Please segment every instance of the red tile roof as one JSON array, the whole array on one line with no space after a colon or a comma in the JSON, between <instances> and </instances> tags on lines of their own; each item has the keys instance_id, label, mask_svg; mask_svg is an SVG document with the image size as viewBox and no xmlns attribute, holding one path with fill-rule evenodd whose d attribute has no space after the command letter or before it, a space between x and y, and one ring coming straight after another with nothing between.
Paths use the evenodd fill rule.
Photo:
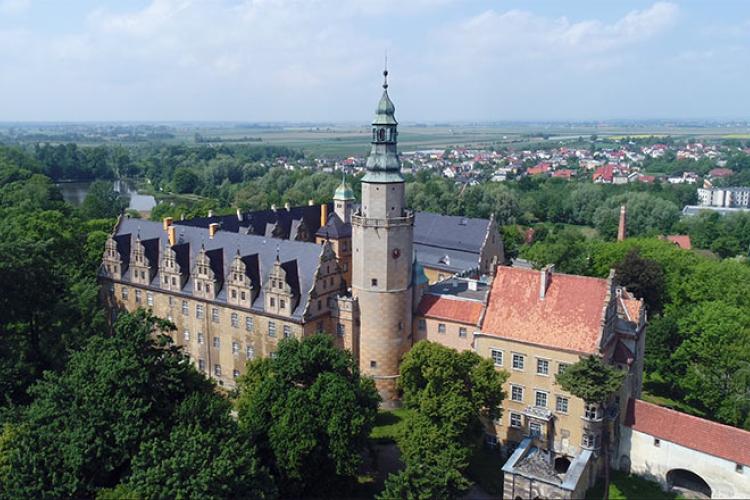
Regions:
<instances>
[{"instance_id":1,"label":"red tile roof","mask_svg":"<svg viewBox=\"0 0 750 500\"><path fill-rule=\"evenodd\" d=\"M456 322L471 325L478 325L483 308L483 303L476 301L458 299L435 295L427 294L423 296L418 308L417 314L426 317Z\"/></svg>"},{"instance_id":2,"label":"red tile roof","mask_svg":"<svg viewBox=\"0 0 750 500\"><path fill-rule=\"evenodd\" d=\"M605 305L609 289L608 281L604 279L553 273L543 301L539 296L541 271L499 266L490 292L487 309L481 329L484 333L518 341L583 353L598 353Z\"/></svg>"},{"instance_id":3,"label":"red tile roof","mask_svg":"<svg viewBox=\"0 0 750 500\"><path fill-rule=\"evenodd\" d=\"M750 432L734 427L721 424L683 413L640 400L629 399L625 424L637 431L695 450L725 459L729 461L745 465L750 465Z\"/></svg>"},{"instance_id":4,"label":"red tile roof","mask_svg":"<svg viewBox=\"0 0 750 500\"><path fill-rule=\"evenodd\" d=\"M712 177L726 177L731 176L734 174L733 170L725 168L716 168L709 171L708 175Z\"/></svg>"},{"instance_id":5,"label":"red tile roof","mask_svg":"<svg viewBox=\"0 0 750 500\"><path fill-rule=\"evenodd\" d=\"M690 250L692 247L691 240L689 235L668 235L667 238L668 240L683 249Z\"/></svg>"}]
</instances>

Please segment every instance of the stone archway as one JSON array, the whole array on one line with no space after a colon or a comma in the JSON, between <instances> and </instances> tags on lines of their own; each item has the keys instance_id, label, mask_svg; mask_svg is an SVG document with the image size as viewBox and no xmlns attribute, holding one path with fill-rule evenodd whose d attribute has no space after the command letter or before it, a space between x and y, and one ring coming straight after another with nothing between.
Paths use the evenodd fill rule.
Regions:
<instances>
[{"instance_id":1,"label":"stone archway","mask_svg":"<svg viewBox=\"0 0 750 500\"><path fill-rule=\"evenodd\" d=\"M709 484L699 475L691 471L683 469L672 469L667 473L666 477L669 488L695 495L694 498L711 498L712 490Z\"/></svg>"}]
</instances>

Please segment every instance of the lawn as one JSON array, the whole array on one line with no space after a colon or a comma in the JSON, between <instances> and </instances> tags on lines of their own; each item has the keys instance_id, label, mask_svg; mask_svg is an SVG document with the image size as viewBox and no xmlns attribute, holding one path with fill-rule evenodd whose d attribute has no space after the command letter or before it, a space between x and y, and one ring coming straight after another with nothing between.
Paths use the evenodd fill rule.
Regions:
<instances>
[{"instance_id":1,"label":"lawn","mask_svg":"<svg viewBox=\"0 0 750 500\"><path fill-rule=\"evenodd\" d=\"M375 425L370 435L371 440L377 443L389 443L396 442L398 435L405 424L405 420L411 411L403 408L388 411L379 411L376 420Z\"/></svg>"},{"instance_id":2,"label":"lawn","mask_svg":"<svg viewBox=\"0 0 750 500\"><path fill-rule=\"evenodd\" d=\"M660 487L657 483L637 476L629 475L619 471L612 471L609 492L609 498L612 500L630 500L677 499L681 497L673 493L662 491ZM586 499L592 500L601 499L603 496L603 482L599 481L596 485L587 492Z\"/></svg>"}]
</instances>

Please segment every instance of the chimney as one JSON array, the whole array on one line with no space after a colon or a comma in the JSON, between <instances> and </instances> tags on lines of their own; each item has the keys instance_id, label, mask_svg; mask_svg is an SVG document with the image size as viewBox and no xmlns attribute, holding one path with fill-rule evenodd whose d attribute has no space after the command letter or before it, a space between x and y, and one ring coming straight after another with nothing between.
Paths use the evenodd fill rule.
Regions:
<instances>
[{"instance_id":1,"label":"chimney","mask_svg":"<svg viewBox=\"0 0 750 500\"><path fill-rule=\"evenodd\" d=\"M473 291L477 291L478 287L477 284L477 280L471 279L469 279L468 282L468 290Z\"/></svg>"},{"instance_id":2,"label":"chimney","mask_svg":"<svg viewBox=\"0 0 750 500\"><path fill-rule=\"evenodd\" d=\"M217 223L212 223L210 224L209 225L209 236L212 240L213 239L215 235L219 230L219 226L221 226Z\"/></svg>"},{"instance_id":3,"label":"chimney","mask_svg":"<svg viewBox=\"0 0 750 500\"><path fill-rule=\"evenodd\" d=\"M308 202L308 206L314 206L315 204L313 199L309 199Z\"/></svg>"},{"instance_id":4,"label":"chimney","mask_svg":"<svg viewBox=\"0 0 750 500\"><path fill-rule=\"evenodd\" d=\"M243 216L241 211L238 207L236 210L236 214L238 221L242 222L243 220Z\"/></svg>"},{"instance_id":5,"label":"chimney","mask_svg":"<svg viewBox=\"0 0 750 500\"><path fill-rule=\"evenodd\" d=\"M171 226L173 222L173 218L171 217L167 217L163 219L163 227L166 232L170 226Z\"/></svg>"},{"instance_id":6,"label":"chimney","mask_svg":"<svg viewBox=\"0 0 750 500\"><path fill-rule=\"evenodd\" d=\"M284 206L287 211L291 210L290 209L290 204L289 202L285 202Z\"/></svg>"},{"instance_id":7,"label":"chimney","mask_svg":"<svg viewBox=\"0 0 750 500\"><path fill-rule=\"evenodd\" d=\"M622 205L620 209L620 213L618 231L617 240L622 242L626 238L627 214L627 210L625 205Z\"/></svg>"},{"instance_id":8,"label":"chimney","mask_svg":"<svg viewBox=\"0 0 750 500\"><path fill-rule=\"evenodd\" d=\"M554 269L554 264L549 264L543 268L540 272L540 281L539 296L540 300L544 300L547 291L550 285L552 280L552 276Z\"/></svg>"},{"instance_id":9,"label":"chimney","mask_svg":"<svg viewBox=\"0 0 750 500\"><path fill-rule=\"evenodd\" d=\"M168 240L170 246L174 246L176 243L176 227L172 225L171 225L167 228L167 232Z\"/></svg>"},{"instance_id":10,"label":"chimney","mask_svg":"<svg viewBox=\"0 0 750 500\"><path fill-rule=\"evenodd\" d=\"M208 216L209 218L213 217L214 213L213 214L213 210L209 210L208 212Z\"/></svg>"},{"instance_id":11,"label":"chimney","mask_svg":"<svg viewBox=\"0 0 750 500\"><path fill-rule=\"evenodd\" d=\"M327 203L326 205L325 203L320 205L320 226L322 227L326 225L328 216L327 211Z\"/></svg>"}]
</instances>

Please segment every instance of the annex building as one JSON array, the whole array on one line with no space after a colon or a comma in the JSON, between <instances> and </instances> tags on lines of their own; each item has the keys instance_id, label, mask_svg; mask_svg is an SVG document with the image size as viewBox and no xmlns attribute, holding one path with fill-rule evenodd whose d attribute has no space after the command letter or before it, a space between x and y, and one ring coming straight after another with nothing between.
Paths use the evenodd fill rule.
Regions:
<instances>
[{"instance_id":1,"label":"annex building","mask_svg":"<svg viewBox=\"0 0 750 500\"><path fill-rule=\"evenodd\" d=\"M580 498L602 470L602 439L608 435L609 450L618 450L617 465L639 471L640 459L625 460L636 448L631 440L639 428L626 421L628 401L638 400L641 392L645 339L646 311L643 303L615 282L613 273L605 279L559 274L550 266L540 270L506 267L501 237L494 219L476 219L410 211L405 203L405 189L397 147L397 124L385 74L383 90L372 124L372 138L359 203L346 181L337 188L330 204L280 208L178 221L167 218L162 223L121 217L107 241L100 272L103 299L112 313L147 308L178 326L172 337L198 368L225 387L233 387L248 361L258 356L273 356L281 339L327 332L340 347L351 350L363 374L372 377L386 405L396 403L400 359L418 340L430 340L460 350L473 350L509 373L502 419L486 423L485 441L505 454L504 498ZM585 356L596 355L628 374L622 387L605 406L590 404L567 393L555 384L555 375Z\"/></svg>"}]
</instances>

